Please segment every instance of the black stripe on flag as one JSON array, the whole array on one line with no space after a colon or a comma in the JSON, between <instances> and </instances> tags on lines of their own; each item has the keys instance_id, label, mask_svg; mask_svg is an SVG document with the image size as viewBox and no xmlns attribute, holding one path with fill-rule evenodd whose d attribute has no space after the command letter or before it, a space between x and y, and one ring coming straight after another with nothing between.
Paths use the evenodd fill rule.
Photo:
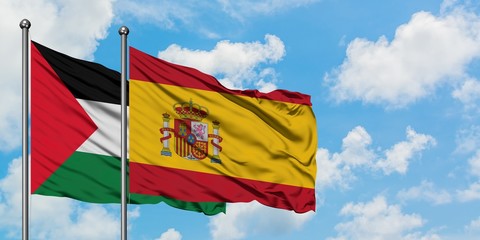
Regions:
<instances>
[{"instance_id":1,"label":"black stripe on flag","mask_svg":"<svg viewBox=\"0 0 480 240\"><path fill-rule=\"evenodd\" d=\"M115 104L120 104L121 95L120 94L120 73L116 71L99 64L74 58L46 47L36 42L32 41L45 59L58 75L75 98L80 99L97 101ZM127 82L127 94L128 92L128 80ZM128 96L127 98L127 105L128 103Z\"/></svg>"}]
</instances>

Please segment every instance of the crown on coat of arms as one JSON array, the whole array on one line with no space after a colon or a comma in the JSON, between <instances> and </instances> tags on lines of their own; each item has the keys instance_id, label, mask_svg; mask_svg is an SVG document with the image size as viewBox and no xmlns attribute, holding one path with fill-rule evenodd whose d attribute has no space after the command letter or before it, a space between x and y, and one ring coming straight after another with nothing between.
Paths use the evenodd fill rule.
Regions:
<instances>
[{"instance_id":1,"label":"crown on coat of arms","mask_svg":"<svg viewBox=\"0 0 480 240\"><path fill-rule=\"evenodd\" d=\"M174 111L183 119L190 119L200 121L204 118L208 116L209 112L207 108L199 105L200 104L193 103L191 99L189 102L183 102L175 103L173 106Z\"/></svg>"}]
</instances>

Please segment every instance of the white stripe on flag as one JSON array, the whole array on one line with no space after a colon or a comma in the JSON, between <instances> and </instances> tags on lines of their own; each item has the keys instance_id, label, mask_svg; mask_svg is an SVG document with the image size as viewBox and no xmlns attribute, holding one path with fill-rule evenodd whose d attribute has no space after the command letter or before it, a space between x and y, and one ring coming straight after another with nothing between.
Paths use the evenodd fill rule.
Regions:
<instances>
[{"instance_id":1,"label":"white stripe on flag","mask_svg":"<svg viewBox=\"0 0 480 240\"><path fill-rule=\"evenodd\" d=\"M109 156L120 157L121 149L120 150L121 142L121 126L120 122L121 116L120 109L121 111L120 105L89 100L77 99L79 103L85 110L98 127L98 128L77 150L77 151L97 154ZM129 111L127 107L127 117ZM127 159L128 157L128 150L127 152ZM128 134L128 128L127 130L127 136Z\"/></svg>"}]
</instances>

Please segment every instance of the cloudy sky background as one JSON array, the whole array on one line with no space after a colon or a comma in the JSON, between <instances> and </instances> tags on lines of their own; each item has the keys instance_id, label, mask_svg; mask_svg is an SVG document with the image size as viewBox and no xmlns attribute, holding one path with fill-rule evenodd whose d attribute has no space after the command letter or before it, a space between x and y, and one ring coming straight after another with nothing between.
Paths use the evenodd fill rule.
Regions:
<instances>
[{"instance_id":1,"label":"cloudy sky background","mask_svg":"<svg viewBox=\"0 0 480 240\"><path fill-rule=\"evenodd\" d=\"M31 33L32 39L52 48L78 58L95 61L119 71L120 61L118 28L124 24L130 28L129 45L163 59L197 68L218 78L226 87L242 89L255 88L266 92L279 88L310 94L317 120L318 136L317 212L299 214L265 207L255 202L228 204L227 213L212 217L170 208L164 204L148 206L129 206L129 239L157 239L161 240L198 239L229 240L256 239L477 239L480 235L480 56L480 4L475 1L447 0L402 1L306 0L217 1L91 0L1 0L0 8L1 45L0 137L0 239L18 239L21 235L21 31L18 25L21 19L27 18L32 22ZM120 211L117 205L87 204L68 199L33 195L31 211L31 234L33 239L118 239L120 232Z\"/></svg>"}]
</instances>

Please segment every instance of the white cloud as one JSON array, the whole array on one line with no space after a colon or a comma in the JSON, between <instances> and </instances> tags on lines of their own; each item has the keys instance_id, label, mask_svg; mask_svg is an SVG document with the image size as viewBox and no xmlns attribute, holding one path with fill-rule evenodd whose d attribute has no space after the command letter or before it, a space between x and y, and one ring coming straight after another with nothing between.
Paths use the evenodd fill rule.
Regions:
<instances>
[{"instance_id":1,"label":"white cloud","mask_svg":"<svg viewBox=\"0 0 480 240\"><path fill-rule=\"evenodd\" d=\"M450 231L450 233L448 233L442 234L442 238L440 239L451 240L455 240L459 239L464 240L478 240L480 235L480 216L479 218L471 220L469 223L462 228L460 228L454 231Z\"/></svg>"},{"instance_id":2,"label":"white cloud","mask_svg":"<svg viewBox=\"0 0 480 240\"><path fill-rule=\"evenodd\" d=\"M119 237L119 229L120 223L117 215L111 213L105 208L100 205L92 204L80 204L73 200L67 198L49 197L37 195L32 195L31 200L30 229L32 238L39 239L114 239ZM21 158L13 160L9 166L8 172L6 177L0 180L0 217L0 228L5 229L8 233L9 237L18 238L20 234L21 222Z\"/></svg>"},{"instance_id":3,"label":"white cloud","mask_svg":"<svg viewBox=\"0 0 480 240\"><path fill-rule=\"evenodd\" d=\"M19 1L13 0L2 1L5 5L0 8L3 13L8 11L12 12L11 16L7 17L0 15L5 28L12 32L12 35L16 35L20 36L20 30L18 24L22 18L27 18L31 21L32 25L30 29L32 39L44 44L64 53L80 58L93 59L93 54L98 44L98 40L104 39L107 35L107 31L111 24L113 17L113 9L112 5L115 0L88 0L84 1L68 0L63 1L43 0L33 2L26 0ZM20 51L20 42L16 41L18 48L16 51Z\"/></svg>"},{"instance_id":4,"label":"white cloud","mask_svg":"<svg viewBox=\"0 0 480 240\"><path fill-rule=\"evenodd\" d=\"M408 168L409 162L413 157L418 154L422 151L431 146L436 145L436 141L432 136L421 134L416 133L411 127L407 127L406 133L407 137L407 141L403 141L394 145L393 147L387 150L385 154L387 158L379 160L376 164L376 167L383 170L386 175L390 174L395 171L402 174L405 174Z\"/></svg>"},{"instance_id":5,"label":"white cloud","mask_svg":"<svg viewBox=\"0 0 480 240\"><path fill-rule=\"evenodd\" d=\"M443 1L440 7L440 11L443 13L444 13L450 10L455 8L456 5L457 7L458 0L443 0Z\"/></svg>"},{"instance_id":6,"label":"white cloud","mask_svg":"<svg viewBox=\"0 0 480 240\"><path fill-rule=\"evenodd\" d=\"M32 200L32 230L33 238L44 239L105 239L115 239L119 237L119 229L120 225L118 217L109 212L108 210L100 205L90 204L84 207L69 199L56 198L40 196L35 196ZM40 208L42 210L36 210ZM37 206L42 206L41 208Z\"/></svg>"},{"instance_id":7,"label":"white cloud","mask_svg":"<svg viewBox=\"0 0 480 240\"><path fill-rule=\"evenodd\" d=\"M427 12L419 12L414 14L409 22L398 27L393 40L388 41L386 36L382 36L375 42L360 38L355 38L347 47L347 57L339 67L325 76L325 81L331 84L331 96L337 101L360 100L366 103L380 104L390 108L403 107L427 96L432 95L439 86L449 81L455 82L464 79L467 74L465 69L473 59L480 57L480 17L473 13L467 12L461 9L454 9L439 16L435 16Z\"/></svg>"},{"instance_id":8,"label":"white cloud","mask_svg":"<svg viewBox=\"0 0 480 240\"><path fill-rule=\"evenodd\" d=\"M266 233L279 235L300 229L306 222L313 218L315 213L311 211L303 214L298 214L291 211L267 207L254 201L249 203L242 203L228 204L227 208L228 214L221 214L211 217L209 225L212 239L217 240L233 240L244 239L251 235L256 235Z\"/></svg>"},{"instance_id":9,"label":"white cloud","mask_svg":"<svg viewBox=\"0 0 480 240\"><path fill-rule=\"evenodd\" d=\"M21 158L17 158L10 163L6 177L0 180L0 216L2 216L0 219L0 228L4 228L15 229L21 227L21 218L22 198L21 191L22 187L21 182Z\"/></svg>"},{"instance_id":10,"label":"white cloud","mask_svg":"<svg viewBox=\"0 0 480 240\"><path fill-rule=\"evenodd\" d=\"M389 205L383 196L377 196L372 201L365 203L348 203L340 210L340 215L352 218L351 220L337 224L334 229L338 232L337 237L329 239L366 239L370 240L383 239L423 239L420 233L412 231L424 225L425 221L422 217L417 214L406 214L402 213L401 207L397 205Z\"/></svg>"},{"instance_id":11,"label":"white cloud","mask_svg":"<svg viewBox=\"0 0 480 240\"><path fill-rule=\"evenodd\" d=\"M480 217L476 219L471 221L466 227L465 225L465 230L470 233L475 232L480 234Z\"/></svg>"},{"instance_id":12,"label":"white cloud","mask_svg":"<svg viewBox=\"0 0 480 240\"><path fill-rule=\"evenodd\" d=\"M138 206L134 206L136 207L132 207L134 208L127 211L127 217L130 219L136 219L140 217L140 207Z\"/></svg>"},{"instance_id":13,"label":"white cloud","mask_svg":"<svg viewBox=\"0 0 480 240\"><path fill-rule=\"evenodd\" d=\"M2 73L0 93L0 101L7 104L0 104L0 150L10 150L20 145L21 99L21 31L19 23L23 18L28 18L32 24L30 31L32 39L70 55L81 58L92 59L99 40L106 37L108 28L113 18L112 5L113 0L93 0L83 1L69 0L65 1L43 0L34 1L22 0L1 0L0 5L0 28L4 37L0 46L0 56L9 56L1 58Z\"/></svg>"},{"instance_id":14,"label":"white cloud","mask_svg":"<svg viewBox=\"0 0 480 240\"><path fill-rule=\"evenodd\" d=\"M457 193L457 198L462 202L466 202L471 201L480 200L480 182L476 182L471 184L468 189L462 190L458 190Z\"/></svg>"},{"instance_id":15,"label":"white cloud","mask_svg":"<svg viewBox=\"0 0 480 240\"><path fill-rule=\"evenodd\" d=\"M403 189L397 193L397 198L402 201L417 200L422 200L426 201L431 202L435 205L438 205L450 203L452 199L451 195L445 190L436 190L434 184L428 181L424 181L418 186L412 187L408 189Z\"/></svg>"},{"instance_id":16,"label":"white cloud","mask_svg":"<svg viewBox=\"0 0 480 240\"><path fill-rule=\"evenodd\" d=\"M469 187L466 189L461 190L457 190L457 197L459 201L463 202L476 201L480 200L480 180L480 167L480 150L477 150L473 156L468 160L468 171L474 176L478 178L477 182L475 182L471 183Z\"/></svg>"},{"instance_id":17,"label":"white cloud","mask_svg":"<svg viewBox=\"0 0 480 240\"><path fill-rule=\"evenodd\" d=\"M218 42L212 51L194 50L180 47L179 45L173 44L163 51L159 52L158 57L168 61L196 68L202 71L212 75L218 76L221 83L226 87L243 89L245 86L255 85L263 91L269 91L276 88L276 76L275 71L271 68L262 68L258 65L275 63L281 60L285 53L285 47L281 39L274 35L266 35L264 44L259 42L235 43L226 40Z\"/></svg>"},{"instance_id":18,"label":"white cloud","mask_svg":"<svg viewBox=\"0 0 480 240\"><path fill-rule=\"evenodd\" d=\"M452 96L460 101L464 104L466 110L475 110L477 109L478 103L480 100L480 81L470 78L463 82L463 83L460 88L456 89L452 92Z\"/></svg>"},{"instance_id":19,"label":"white cloud","mask_svg":"<svg viewBox=\"0 0 480 240\"><path fill-rule=\"evenodd\" d=\"M479 177L480 179L480 150L477 150L476 154L473 156L468 160L470 168L471 173L475 176Z\"/></svg>"},{"instance_id":20,"label":"white cloud","mask_svg":"<svg viewBox=\"0 0 480 240\"><path fill-rule=\"evenodd\" d=\"M127 225L127 231L129 231L133 228L134 224L134 220L138 219L139 218L141 214L140 213L140 206L135 206L129 205L131 206L127 206L127 220L128 218Z\"/></svg>"},{"instance_id":21,"label":"white cloud","mask_svg":"<svg viewBox=\"0 0 480 240\"><path fill-rule=\"evenodd\" d=\"M332 186L338 186L342 188L348 188L349 183L353 181L355 177L351 171L349 166L344 164L341 158L337 157L330 156L329 151L322 148L317 150L316 157L317 165L316 188L320 190Z\"/></svg>"},{"instance_id":22,"label":"white cloud","mask_svg":"<svg viewBox=\"0 0 480 240\"><path fill-rule=\"evenodd\" d=\"M473 125L468 128L462 129L457 132L455 141L457 146L456 147L455 152L457 153L461 153L466 154L471 153L477 151L477 149L480 149L480 126L477 125Z\"/></svg>"},{"instance_id":23,"label":"white cloud","mask_svg":"<svg viewBox=\"0 0 480 240\"><path fill-rule=\"evenodd\" d=\"M167 232L162 233L160 237L155 240L181 240L182 238L182 237L181 233L177 231L173 228L171 228L166 231Z\"/></svg>"},{"instance_id":24,"label":"white cloud","mask_svg":"<svg viewBox=\"0 0 480 240\"><path fill-rule=\"evenodd\" d=\"M347 134L347 135L342 141L342 151L339 156L346 164L353 167L365 165L370 165L374 161L375 157L375 153L370 149L368 149L372 142L371 136L367 132L363 127L357 126Z\"/></svg>"},{"instance_id":25,"label":"white cloud","mask_svg":"<svg viewBox=\"0 0 480 240\"><path fill-rule=\"evenodd\" d=\"M374 152L369 147L372 141L371 137L363 127L357 126L348 133L346 137L342 141L342 152L338 153L333 153L331 156L328 150L322 148L317 151L317 188L322 189L329 186L337 185L343 188L347 188L349 183L355 179L352 170L357 167L367 166L371 166L376 156Z\"/></svg>"},{"instance_id":26,"label":"white cloud","mask_svg":"<svg viewBox=\"0 0 480 240\"><path fill-rule=\"evenodd\" d=\"M383 153L384 157L371 147L372 139L366 130L362 126L357 126L349 132L342 142L342 152L330 154L327 149L320 148L317 152L317 188L322 189L326 187L338 185L343 188L347 188L350 182L356 179L353 170L359 168L363 168L373 170L382 170L384 174L388 175L393 172L397 172L404 175L407 172L410 161L416 156L429 147L435 145L435 140L432 136L423 134L418 134L409 126L406 130L407 141L402 141L394 145Z\"/></svg>"}]
</instances>

